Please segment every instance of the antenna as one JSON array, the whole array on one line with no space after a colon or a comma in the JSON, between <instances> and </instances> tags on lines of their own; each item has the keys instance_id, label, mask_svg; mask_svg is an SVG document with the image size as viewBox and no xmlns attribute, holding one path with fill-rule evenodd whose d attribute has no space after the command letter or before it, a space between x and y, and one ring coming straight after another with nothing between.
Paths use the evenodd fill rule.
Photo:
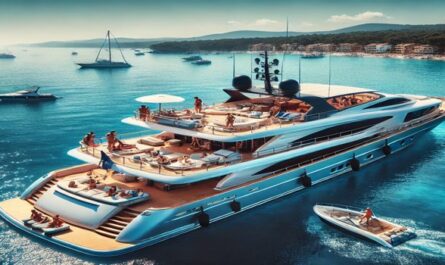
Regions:
<instances>
[{"instance_id":1,"label":"antenna","mask_svg":"<svg viewBox=\"0 0 445 265\"><path fill-rule=\"evenodd\" d=\"M301 86L301 54L299 57L299 83Z\"/></svg>"},{"instance_id":2,"label":"antenna","mask_svg":"<svg viewBox=\"0 0 445 265\"><path fill-rule=\"evenodd\" d=\"M235 53L234 52L232 57L233 59L233 79L235 76Z\"/></svg>"},{"instance_id":3,"label":"antenna","mask_svg":"<svg viewBox=\"0 0 445 265\"><path fill-rule=\"evenodd\" d=\"M286 42L286 47L283 53L283 57L281 67L281 78L283 81L284 77L283 73L284 71L284 62L287 49L287 44ZM286 19L286 40L288 40L288 34L289 36L288 27L288 16Z\"/></svg>"},{"instance_id":4,"label":"antenna","mask_svg":"<svg viewBox=\"0 0 445 265\"><path fill-rule=\"evenodd\" d=\"M251 59L250 57L251 61L250 59L250 67L251 65L250 69L251 67L250 75L251 81L253 77L253 61L252 63L253 59L253 53L251 53L250 55Z\"/></svg>"},{"instance_id":5,"label":"antenna","mask_svg":"<svg viewBox=\"0 0 445 265\"><path fill-rule=\"evenodd\" d=\"M331 80L331 54L329 54L329 65L328 69L329 67L328 82L328 97L330 97Z\"/></svg>"},{"instance_id":6,"label":"antenna","mask_svg":"<svg viewBox=\"0 0 445 265\"><path fill-rule=\"evenodd\" d=\"M110 34L110 30L109 29L107 33L108 43L109 57L109 61L111 64L111 47Z\"/></svg>"}]
</instances>

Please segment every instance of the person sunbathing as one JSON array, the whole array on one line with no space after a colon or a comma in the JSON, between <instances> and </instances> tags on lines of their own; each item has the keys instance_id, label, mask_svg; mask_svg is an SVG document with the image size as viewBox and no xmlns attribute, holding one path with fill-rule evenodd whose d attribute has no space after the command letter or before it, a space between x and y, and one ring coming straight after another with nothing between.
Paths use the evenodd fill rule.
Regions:
<instances>
[{"instance_id":1,"label":"person sunbathing","mask_svg":"<svg viewBox=\"0 0 445 265\"><path fill-rule=\"evenodd\" d=\"M122 190L119 194L120 197L124 198L128 198L132 195L130 193L125 190Z\"/></svg>"},{"instance_id":2,"label":"person sunbathing","mask_svg":"<svg viewBox=\"0 0 445 265\"><path fill-rule=\"evenodd\" d=\"M136 145L128 144L127 144L116 138L115 143L113 151L114 150L118 150L129 149L136 148Z\"/></svg>"},{"instance_id":3,"label":"person sunbathing","mask_svg":"<svg viewBox=\"0 0 445 265\"><path fill-rule=\"evenodd\" d=\"M91 177L89 179L88 185L88 189L95 189L97 188L97 184L95 180Z\"/></svg>"},{"instance_id":4,"label":"person sunbathing","mask_svg":"<svg viewBox=\"0 0 445 265\"><path fill-rule=\"evenodd\" d=\"M69 188L77 188L78 186L75 181L70 181L68 185Z\"/></svg>"},{"instance_id":5,"label":"person sunbathing","mask_svg":"<svg viewBox=\"0 0 445 265\"><path fill-rule=\"evenodd\" d=\"M83 137L82 142L83 144L89 146L89 143L91 138L91 134L89 133L87 134Z\"/></svg>"},{"instance_id":6,"label":"person sunbathing","mask_svg":"<svg viewBox=\"0 0 445 265\"><path fill-rule=\"evenodd\" d=\"M107 132L106 137L108 145L107 148L109 152L111 152L115 149L114 148L116 141L116 139L114 131L112 131L108 133Z\"/></svg>"},{"instance_id":7,"label":"person sunbathing","mask_svg":"<svg viewBox=\"0 0 445 265\"><path fill-rule=\"evenodd\" d=\"M38 222L42 220L42 214L38 212L34 209L31 210L31 214L30 218L35 221Z\"/></svg>"},{"instance_id":8,"label":"person sunbathing","mask_svg":"<svg viewBox=\"0 0 445 265\"><path fill-rule=\"evenodd\" d=\"M95 136L94 132L90 132L89 134L90 136L87 142L87 145L90 147L95 147L99 146L99 145L95 143Z\"/></svg>"},{"instance_id":9,"label":"person sunbathing","mask_svg":"<svg viewBox=\"0 0 445 265\"><path fill-rule=\"evenodd\" d=\"M117 192L117 187L113 185L108 191L107 194L108 197L110 197L114 196Z\"/></svg>"},{"instance_id":10,"label":"person sunbathing","mask_svg":"<svg viewBox=\"0 0 445 265\"><path fill-rule=\"evenodd\" d=\"M54 216L52 221L49 223L48 227L51 228L57 228L62 226L64 222L63 221L59 216L60 215L55 215L57 216Z\"/></svg>"}]
</instances>

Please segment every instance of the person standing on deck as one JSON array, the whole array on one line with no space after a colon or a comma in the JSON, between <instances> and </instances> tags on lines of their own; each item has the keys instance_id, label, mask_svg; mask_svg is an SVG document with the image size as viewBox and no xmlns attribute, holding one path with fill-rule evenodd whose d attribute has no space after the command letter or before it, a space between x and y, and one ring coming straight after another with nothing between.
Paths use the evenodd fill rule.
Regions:
<instances>
[{"instance_id":1,"label":"person standing on deck","mask_svg":"<svg viewBox=\"0 0 445 265\"><path fill-rule=\"evenodd\" d=\"M195 101L194 105L195 109L195 111L196 113L200 113L202 109L202 100L198 97L194 97Z\"/></svg>"}]
</instances>

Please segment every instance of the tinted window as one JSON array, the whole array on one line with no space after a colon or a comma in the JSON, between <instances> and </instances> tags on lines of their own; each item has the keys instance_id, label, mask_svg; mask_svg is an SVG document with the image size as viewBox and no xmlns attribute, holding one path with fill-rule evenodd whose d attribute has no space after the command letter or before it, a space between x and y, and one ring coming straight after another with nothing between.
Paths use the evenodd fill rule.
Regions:
<instances>
[{"instance_id":1,"label":"tinted window","mask_svg":"<svg viewBox=\"0 0 445 265\"><path fill-rule=\"evenodd\" d=\"M437 108L437 106L433 106L431 107L425 108L415 111L408 113L405 118L404 121L405 122L411 121L411 120L419 118L432 112Z\"/></svg>"},{"instance_id":2,"label":"tinted window","mask_svg":"<svg viewBox=\"0 0 445 265\"><path fill-rule=\"evenodd\" d=\"M292 143L294 145L299 145L303 141L311 141L315 138L318 138L318 140L323 140L323 137L328 137L332 138L342 136L342 133L346 132L350 132L354 133L362 131L393 117L390 116L385 116L387 117L382 117L370 119L339 125L322 130L311 134L297 140Z\"/></svg>"},{"instance_id":3,"label":"tinted window","mask_svg":"<svg viewBox=\"0 0 445 265\"><path fill-rule=\"evenodd\" d=\"M382 102L380 102L365 108L366 109L374 108L383 107L400 104L405 103L410 101L409 99L405 98L393 98Z\"/></svg>"}]
</instances>

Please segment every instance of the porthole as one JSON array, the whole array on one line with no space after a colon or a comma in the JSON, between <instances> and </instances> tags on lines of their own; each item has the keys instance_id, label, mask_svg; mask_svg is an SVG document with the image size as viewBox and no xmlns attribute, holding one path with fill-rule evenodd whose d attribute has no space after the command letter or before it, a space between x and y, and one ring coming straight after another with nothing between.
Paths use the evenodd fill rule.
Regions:
<instances>
[{"instance_id":1,"label":"porthole","mask_svg":"<svg viewBox=\"0 0 445 265\"><path fill-rule=\"evenodd\" d=\"M339 165L337 169L340 170L342 170L344 166L343 165Z\"/></svg>"},{"instance_id":2,"label":"porthole","mask_svg":"<svg viewBox=\"0 0 445 265\"><path fill-rule=\"evenodd\" d=\"M366 158L368 160L373 158L375 156L372 154L368 154Z\"/></svg>"},{"instance_id":3,"label":"porthole","mask_svg":"<svg viewBox=\"0 0 445 265\"><path fill-rule=\"evenodd\" d=\"M336 171L336 168L331 168L330 172L333 173Z\"/></svg>"},{"instance_id":4,"label":"porthole","mask_svg":"<svg viewBox=\"0 0 445 265\"><path fill-rule=\"evenodd\" d=\"M402 146L406 145L406 143L405 139L401 141L400 144Z\"/></svg>"}]
</instances>

